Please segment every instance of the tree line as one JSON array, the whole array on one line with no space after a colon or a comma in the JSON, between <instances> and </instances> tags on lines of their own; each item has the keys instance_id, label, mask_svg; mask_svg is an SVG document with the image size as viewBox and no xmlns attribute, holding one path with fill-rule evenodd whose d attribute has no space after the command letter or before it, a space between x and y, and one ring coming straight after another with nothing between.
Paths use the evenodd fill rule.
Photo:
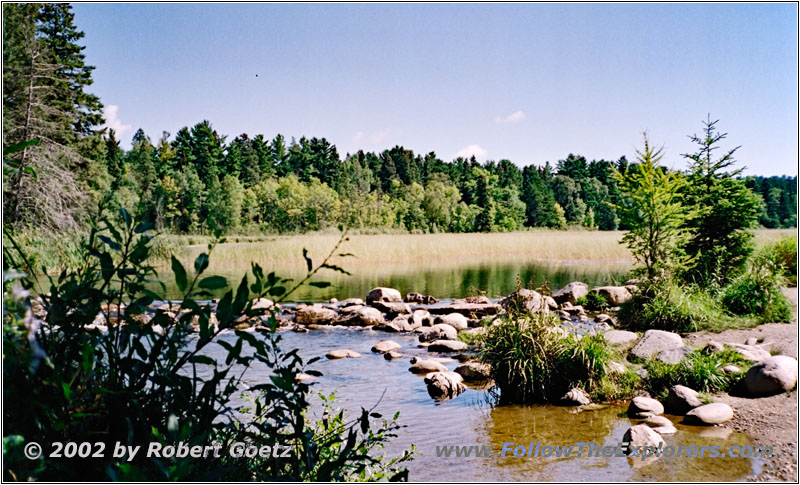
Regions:
<instances>
[{"instance_id":1,"label":"tree line","mask_svg":"<svg viewBox=\"0 0 800 485\"><path fill-rule=\"evenodd\" d=\"M100 99L86 92L94 67L86 65L79 41L82 37L68 4L4 4L4 147L37 140L4 161L4 215L7 222L21 226L44 225L60 230L80 225L89 205L112 192L124 206L134 208L137 217L153 221L160 230L177 233L204 233L211 224L228 232L302 232L340 226L421 232L472 232L511 231L531 227L559 228L578 227L604 230L627 229L616 212L622 198L614 172L624 173L634 166L624 156L615 161L591 160L572 154L554 164L520 166L507 159L479 164L474 157L444 161L433 152L419 154L400 146L378 152L358 151L341 157L335 145L324 138L292 138L242 134L229 141L206 120L154 140L140 129L133 136L131 150L123 150L113 130L103 128ZM761 198L759 222L765 227L792 227L796 225L796 177L747 177L744 183Z\"/></svg>"}]
</instances>

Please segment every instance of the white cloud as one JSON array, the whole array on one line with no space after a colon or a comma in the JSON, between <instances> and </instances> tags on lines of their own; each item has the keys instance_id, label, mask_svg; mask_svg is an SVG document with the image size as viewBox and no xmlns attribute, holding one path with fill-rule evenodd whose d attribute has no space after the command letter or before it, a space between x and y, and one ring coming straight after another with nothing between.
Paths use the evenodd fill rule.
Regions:
<instances>
[{"instance_id":1,"label":"white cloud","mask_svg":"<svg viewBox=\"0 0 800 485\"><path fill-rule=\"evenodd\" d=\"M474 156L478 159L486 156L488 152L483 148L477 144L473 144L466 147L457 152L456 157L460 157L467 158Z\"/></svg>"},{"instance_id":2,"label":"white cloud","mask_svg":"<svg viewBox=\"0 0 800 485\"><path fill-rule=\"evenodd\" d=\"M517 111L505 117L500 116L496 116L494 120L495 124L501 124L518 123L523 121L527 118L523 111Z\"/></svg>"},{"instance_id":3,"label":"white cloud","mask_svg":"<svg viewBox=\"0 0 800 485\"><path fill-rule=\"evenodd\" d=\"M370 145L380 145L384 143L393 133L392 131L387 129L388 130L384 130L373 132L369 132L359 131L354 134L352 138L353 142L357 143L361 142Z\"/></svg>"},{"instance_id":4,"label":"white cloud","mask_svg":"<svg viewBox=\"0 0 800 485\"><path fill-rule=\"evenodd\" d=\"M117 140L122 140L124 135L132 131L132 125L128 124L123 124L118 115L119 106L115 105L106 105L103 112L106 122L104 126L105 127L115 130Z\"/></svg>"}]
</instances>

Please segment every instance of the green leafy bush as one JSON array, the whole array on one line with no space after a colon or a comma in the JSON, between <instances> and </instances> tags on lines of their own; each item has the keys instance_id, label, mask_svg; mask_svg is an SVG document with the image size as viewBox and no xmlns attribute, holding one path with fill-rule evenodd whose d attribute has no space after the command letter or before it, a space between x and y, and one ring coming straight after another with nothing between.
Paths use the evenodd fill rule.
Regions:
<instances>
[{"instance_id":1,"label":"green leafy bush","mask_svg":"<svg viewBox=\"0 0 800 485\"><path fill-rule=\"evenodd\" d=\"M720 300L725 309L735 314L755 317L758 322L781 322L790 321L792 317L791 305L781 291L783 280L782 267L775 264L771 258L762 255L752 258L746 271L732 280L722 291Z\"/></svg>"},{"instance_id":2,"label":"green leafy bush","mask_svg":"<svg viewBox=\"0 0 800 485\"><path fill-rule=\"evenodd\" d=\"M596 293L591 292L586 295L585 300L585 307L590 310L601 311L606 310L610 306L607 300L602 294Z\"/></svg>"},{"instance_id":3,"label":"green leafy bush","mask_svg":"<svg viewBox=\"0 0 800 485\"><path fill-rule=\"evenodd\" d=\"M210 299L211 290L229 287L224 277L204 275L216 243L224 241L218 235L188 270L173 256L172 272L183 299L165 306L165 288L149 263L152 224L137 221L123 208L116 218L100 212L82 246L82 264L51 279L49 294L42 292L33 278L30 261L7 232L4 259L3 371L5 396L17 396L4 402L4 480L87 481L124 480L265 481L407 479L403 463L411 458L410 452L388 462L374 454L398 429L396 419L373 423L382 416L367 410L345 422L343 415L311 426L307 421L309 385L295 380L299 372L321 375L299 357L296 350L282 352L274 313L253 307L256 297L281 299L303 284L324 284L311 280L321 268L340 269L325 262L315 267L306 253L309 274L295 285L253 264L251 275L243 277L236 290L228 290L215 306ZM146 447L151 442L208 446L216 442L225 450L234 442L292 450L286 457L257 460L221 453L219 459L147 457L141 452L132 460L114 457L107 448L105 457L82 460L79 466L67 459L26 460L19 449L29 442L99 442ZM247 385L247 371L255 364L268 368L268 375L256 385ZM233 328L244 321L257 321L268 328L266 332L252 333ZM226 350L225 359L216 359L203 352L215 343ZM253 399L247 407L236 405L234 399L246 391ZM222 331L236 338L219 339Z\"/></svg>"},{"instance_id":4,"label":"green leafy bush","mask_svg":"<svg viewBox=\"0 0 800 485\"><path fill-rule=\"evenodd\" d=\"M644 381L644 386L653 396L660 399L666 397L669 388L674 385L682 385L700 392L711 393L729 390L733 384L741 378L742 373L727 374L721 370L726 364L734 364L743 368L743 372L747 370L750 363L746 361L737 353L731 351L719 352L709 352L702 350L696 350L690 354L679 364L667 364L652 358L643 364L648 373L648 377Z\"/></svg>"}]
</instances>

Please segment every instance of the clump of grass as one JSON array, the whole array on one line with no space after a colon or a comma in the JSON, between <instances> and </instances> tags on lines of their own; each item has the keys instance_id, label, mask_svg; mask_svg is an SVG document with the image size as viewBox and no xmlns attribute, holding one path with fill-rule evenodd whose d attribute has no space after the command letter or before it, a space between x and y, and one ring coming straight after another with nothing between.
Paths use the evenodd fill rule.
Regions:
<instances>
[{"instance_id":1,"label":"clump of grass","mask_svg":"<svg viewBox=\"0 0 800 485\"><path fill-rule=\"evenodd\" d=\"M720 300L725 309L738 315L753 316L758 323L791 321L792 313L791 305L781 291L782 284L784 279L782 267L774 261L771 257L761 254L752 259L745 272L733 279L721 292Z\"/></svg>"},{"instance_id":2,"label":"clump of grass","mask_svg":"<svg viewBox=\"0 0 800 485\"><path fill-rule=\"evenodd\" d=\"M626 372L622 373L607 374L602 377L594 388L591 396L594 401L616 401L626 399L633 397L641 382L641 377L630 370L626 370Z\"/></svg>"},{"instance_id":3,"label":"clump of grass","mask_svg":"<svg viewBox=\"0 0 800 485\"><path fill-rule=\"evenodd\" d=\"M606 298L602 295L598 293L591 293L591 292L584 297L586 301L585 305L587 309L597 311L602 311L606 310L610 306Z\"/></svg>"},{"instance_id":4,"label":"clump of grass","mask_svg":"<svg viewBox=\"0 0 800 485\"><path fill-rule=\"evenodd\" d=\"M771 261L776 267L780 267L782 275L786 278L786 283L791 286L797 286L797 241L796 236L783 237L765 245L758 251L757 255Z\"/></svg>"},{"instance_id":5,"label":"clump of grass","mask_svg":"<svg viewBox=\"0 0 800 485\"><path fill-rule=\"evenodd\" d=\"M683 286L669 279L641 284L639 292L621 306L618 316L618 320L622 326L635 330L661 329L676 332L688 332L702 330L720 331L729 328L746 328L758 324L753 318L737 318L726 313L709 293L700 288Z\"/></svg>"},{"instance_id":6,"label":"clump of grass","mask_svg":"<svg viewBox=\"0 0 800 485\"><path fill-rule=\"evenodd\" d=\"M728 350L724 352L708 352L701 350L697 350L689 354L680 364L667 364L654 358L645 362L644 367L648 371L648 376L644 381L644 387L654 397L660 399L666 397L670 387L674 385L683 385L699 392L712 393L729 390L733 384L739 380L749 364L738 353ZM743 372L730 374L723 372L722 368L728 364L743 366Z\"/></svg>"},{"instance_id":7,"label":"clump of grass","mask_svg":"<svg viewBox=\"0 0 800 485\"><path fill-rule=\"evenodd\" d=\"M586 308L588 304L588 300L587 297L583 296L585 297L581 297L576 300L576 305Z\"/></svg>"}]
</instances>

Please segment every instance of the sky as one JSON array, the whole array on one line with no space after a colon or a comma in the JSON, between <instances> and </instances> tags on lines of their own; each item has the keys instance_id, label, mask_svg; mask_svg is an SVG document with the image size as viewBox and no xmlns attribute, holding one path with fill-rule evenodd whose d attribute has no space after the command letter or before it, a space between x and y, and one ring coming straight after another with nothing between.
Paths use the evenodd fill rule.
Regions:
<instances>
[{"instance_id":1,"label":"sky","mask_svg":"<svg viewBox=\"0 0 800 485\"><path fill-rule=\"evenodd\" d=\"M729 149L741 145L735 156L748 175L798 175L798 32L796 4L92 4L74 4L77 26L84 31L87 62L95 66L93 91L105 105L107 125L116 129L127 147L135 130L142 127L153 140L206 119L229 140L240 134L295 137L324 137L336 145L340 154L388 149L398 144L422 154L433 151L444 160L474 154L479 161L509 159L521 166L556 162L573 152L591 159L633 159L646 130L651 142L665 147L664 165L685 169L683 154L697 151L687 135L699 134L709 114L728 135L720 147Z\"/></svg>"}]
</instances>

